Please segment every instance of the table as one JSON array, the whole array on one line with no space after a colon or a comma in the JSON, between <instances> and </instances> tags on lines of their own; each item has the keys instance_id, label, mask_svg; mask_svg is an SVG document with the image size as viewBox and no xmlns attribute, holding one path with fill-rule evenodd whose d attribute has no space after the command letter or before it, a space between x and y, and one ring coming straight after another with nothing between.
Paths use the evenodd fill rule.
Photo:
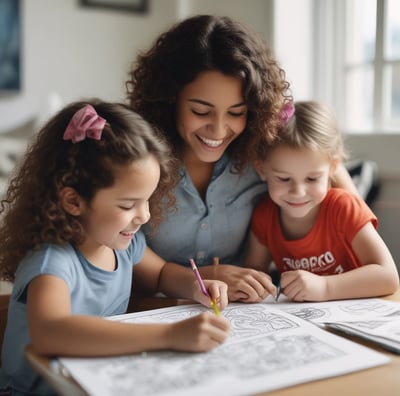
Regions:
<instances>
[{"instance_id":1,"label":"table","mask_svg":"<svg viewBox=\"0 0 400 396\"><path fill-rule=\"evenodd\" d=\"M349 395L376 396L376 395L387 396L394 396L400 394L400 356L388 352L368 342L361 341L357 339L352 340L363 344L390 356L392 361L385 365L336 377L302 384L267 393L264 395L273 396L318 396L322 395L326 396ZM73 379L54 372L50 367L50 360L46 357L37 355L31 346L27 346L26 355L27 359L35 370L43 376L56 390L62 396L83 396L87 395ZM144 299L130 307L132 311L136 311L159 308L169 306L187 304L191 301L173 299L161 297L153 297ZM391 300L400 302L400 290L394 294L384 298Z\"/></svg>"}]
</instances>

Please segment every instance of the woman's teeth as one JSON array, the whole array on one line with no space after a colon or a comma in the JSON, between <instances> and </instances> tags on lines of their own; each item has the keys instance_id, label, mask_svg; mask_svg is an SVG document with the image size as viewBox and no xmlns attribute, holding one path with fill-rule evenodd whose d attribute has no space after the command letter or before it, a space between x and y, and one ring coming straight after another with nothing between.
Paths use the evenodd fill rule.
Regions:
<instances>
[{"instance_id":1,"label":"woman's teeth","mask_svg":"<svg viewBox=\"0 0 400 396\"><path fill-rule=\"evenodd\" d=\"M200 139L207 145L214 148L220 146L223 142L223 140L215 140L204 138L199 136Z\"/></svg>"}]
</instances>

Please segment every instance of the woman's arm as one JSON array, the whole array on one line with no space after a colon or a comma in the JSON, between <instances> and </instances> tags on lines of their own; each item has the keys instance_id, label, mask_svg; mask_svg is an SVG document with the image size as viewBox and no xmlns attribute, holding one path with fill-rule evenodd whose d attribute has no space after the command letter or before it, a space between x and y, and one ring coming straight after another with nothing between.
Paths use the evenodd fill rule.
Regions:
<instances>
[{"instance_id":1,"label":"woman's arm","mask_svg":"<svg viewBox=\"0 0 400 396\"><path fill-rule=\"evenodd\" d=\"M345 167L343 163L339 163L336 169L336 171L334 175L334 179L333 186L334 187L342 188L350 192L354 193L358 195L359 194L357 189L350 175Z\"/></svg>"}]
</instances>

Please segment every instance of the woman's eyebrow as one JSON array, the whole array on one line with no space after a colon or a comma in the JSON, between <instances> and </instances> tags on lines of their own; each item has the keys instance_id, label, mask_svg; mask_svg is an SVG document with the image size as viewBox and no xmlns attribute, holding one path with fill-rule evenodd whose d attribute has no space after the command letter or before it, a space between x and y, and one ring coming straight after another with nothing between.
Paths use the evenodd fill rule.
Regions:
<instances>
[{"instance_id":1,"label":"woman's eyebrow","mask_svg":"<svg viewBox=\"0 0 400 396\"><path fill-rule=\"evenodd\" d=\"M199 99L188 99L189 103L190 102L196 103L211 107L215 107L214 106L212 103ZM229 108L234 108L238 107L245 106L245 102L242 102L229 106Z\"/></svg>"}]
</instances>

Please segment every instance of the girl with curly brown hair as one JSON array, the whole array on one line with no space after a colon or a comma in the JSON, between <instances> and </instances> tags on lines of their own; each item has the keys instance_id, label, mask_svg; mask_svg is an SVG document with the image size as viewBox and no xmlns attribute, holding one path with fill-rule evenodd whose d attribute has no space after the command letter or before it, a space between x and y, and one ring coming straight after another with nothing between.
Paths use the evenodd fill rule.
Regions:
<instances>
[{"instance_id":1,"label":"girl with curly brown hair","mask_svg":"<svg viewBox=\"0 0 400 396\"><path fill-rule=\"evenodd\" d=\"M2 203L3 218L0 227L0 277L14 282L2 353L2 366L0 370L0 390L8 390L13 394L54 394L51 390L30 367L24 356L25 347L30 343L38 354L52 355L99 356L135 353L152 350L171 349L197 352L210 350L224 341L229 333L229 322L221 316L204 313L180 322L167 324L130 324L106 320L101 317L125 313L131 292L132 273L147 286L166 294L193 299L211 308L210 297L222 309L228 304L227 285L219 281L204 281L208 297L204 295L192 271L177 264L167 263L147 248L141 226L149 220L152 211L156 222L160 220L160 197L166 197L174 180L174 162L164 139L156 134L149 124L125 105L93 101L73 103L62 110L44 126L30 146L10 183L6 196Z\"/></svg>"},{"instance_id":2,"label":"girl with curly brown hair","mask_svg":"<svg viewBox=\"0 0 400 396\"><path fill-rule=\"evenodd\" d=\"M273 141L279 127L282 107L290 100L289 86L284 73L264 41L247 27L226 17L199 15L184 20L160 35L153 46L138 57L130 73L127 87L130 106L145 118L167 138L181 166L179 183L174 191L177 201L177 210L165 212L165 218L156 234L147 240L149 246L162 257L189 267L189 257L194 257L203 276L224 280L228 284L230 301L258 302L277 290L270 287L270 278L264 273L242 267L251 214L260 197L266 192L266 187L251 165L259 144ZM342 165L337 175L338 184L354 190L351 179ZM224 265L210 266L215 256L219 256ZM146 232L150 232L152 227L146 227Z\"/></svg>"}]
</instances>

